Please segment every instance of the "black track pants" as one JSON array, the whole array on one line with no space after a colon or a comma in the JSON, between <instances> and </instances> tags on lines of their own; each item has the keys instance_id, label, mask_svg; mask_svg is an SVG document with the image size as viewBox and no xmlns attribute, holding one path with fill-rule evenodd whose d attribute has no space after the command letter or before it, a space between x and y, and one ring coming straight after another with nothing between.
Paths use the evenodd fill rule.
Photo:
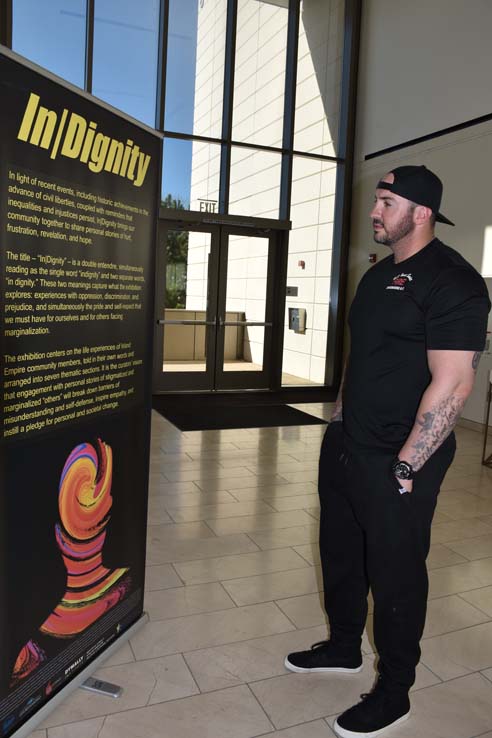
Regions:
<instances>
[{"instance_id":1,"label":"black track pants","mask_svg":"<svg viewBox=\"0 0 492 738\"><path fill-rule=\"evenodd\" d=\"M454 456L456 445L453 433L416 474L412 493L400 494L399 485L389 469L394 455L379 452L349 453L345 447L342 423L333 423L327 429L321 449L319 472L320 518L320 549L324 584L325 608L330 622L331 638L350 648L359 648L367 614L367 593L370 586L374 601L374 638L379 657L378 669L388 689L407 692L415 681L415 668L420 658L419 644L425 623L428 588L426 561L430 544L430 530L440 485Z\"/></svg>"}]
</instances>

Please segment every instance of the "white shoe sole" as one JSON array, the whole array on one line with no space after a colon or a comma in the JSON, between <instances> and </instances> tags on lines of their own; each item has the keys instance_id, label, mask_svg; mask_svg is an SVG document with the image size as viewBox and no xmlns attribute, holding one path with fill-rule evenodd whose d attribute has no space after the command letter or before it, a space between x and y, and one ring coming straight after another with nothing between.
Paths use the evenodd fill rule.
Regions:
<instances>
[{"instance_id":1,"label":"white shoe sole","mask_svg":"<svg viewBox=\"0 0 492 738\"><path fill-rule=\"evenodd\" d=\"M362 733L362 732L351 731L343 728L338 724L338 720L336 720L333 727L336 734L341 738L375 738L408 719L410 715L410 711L389 725L375 731Z\"/></svg>"},{"instance_id":2,"label":"white shoe sole","mask_svg":"<svg viewBox=\"0 0 492 738\"><path fill-rule=\"evenodd\" d=\"M354 668L333 667L325 668L321 667L317 668L305 668L296 666L289 661L287 656L284 661L285 667L289 670L296 673L319 673L323 672L340 673L357 673L361 671L363 667L362 665L358 667Z\"/></svg>"}]
</instances>

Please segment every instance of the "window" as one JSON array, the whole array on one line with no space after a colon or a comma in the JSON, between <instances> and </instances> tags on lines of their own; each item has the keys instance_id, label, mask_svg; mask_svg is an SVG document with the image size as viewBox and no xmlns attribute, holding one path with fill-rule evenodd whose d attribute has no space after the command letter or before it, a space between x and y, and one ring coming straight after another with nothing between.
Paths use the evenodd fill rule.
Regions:
<instances>
[{"instance_id":1,"label":"window","mask_svg":"<svg viewBox=\"0 0 492 738\"><path fill-rule=\"evenodd\" d=\"M233 127L232 136L233 140L281 147L282 143L288 15L287 3L272 3L255 0L239 0L238 7L236 50Z\"/></svg>"},{"instance_id":2,"label":"window","mask_svg":"<svg viewBox=\"0 0 492 738\"><path fill-rule=\"evenodd\" d=\"M165 130L182 133L214 137L221 136L223 97L226 17L227 17L227 0L208 0L201 2L197 0L169 0L169 22L167 60L165 114Z\"/></svg>"},{"instance_id":3,"label":"window","mask_svg":"<svg viewBox=\"0 0 492 738\"><path fill-rule=\"evenodd\" d=\"M137 3L127 0L95 0L94 38L93 87L93 94L133 117L154 128L155 122L158 48L159 0L141 0Z\"/></svg>"},{"instance_id":4,"label":"window","mask_svg":"<svg viewBox=\"0 0 492 738\"><path fill-rule=\"evenodd\" d=\"M85 67L86 13L86 0L52 0L47 3L36 0L13 0L12 12L13 16L12 37L12 46L13 50L52 72L80 87L84 87Z\"/></svg>"},{"instance_id":5,"label":"window","mask_svg":"<svg viewBox=\"0 0 492 738\"><path fill-rule=\"evenodd\" d=\"M220 165L220 146L201 142L166 138L164 142L163 163L162 197L163 205L167 207L176 207L180 209L188 209L211 213L218 212L219 208L218 200Z\"/></svg>"}]
</instances>

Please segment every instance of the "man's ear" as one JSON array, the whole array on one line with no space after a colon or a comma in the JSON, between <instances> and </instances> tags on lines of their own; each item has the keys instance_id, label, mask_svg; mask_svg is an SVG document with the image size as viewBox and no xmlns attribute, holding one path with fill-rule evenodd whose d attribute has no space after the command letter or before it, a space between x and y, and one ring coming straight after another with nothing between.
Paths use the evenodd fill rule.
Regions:
<instances>
[{"instance_id":1,"label":"man's ear","mask_svg":"<svg viewBox=\"0 0 492 738\"><path fill-rule=\"evenodd\" d=\"M424 225L429 222L432 216L432 210L425 206L421 205L417 205L414 210L414 222L418 225Z\"/></svg>"}]
</instances>

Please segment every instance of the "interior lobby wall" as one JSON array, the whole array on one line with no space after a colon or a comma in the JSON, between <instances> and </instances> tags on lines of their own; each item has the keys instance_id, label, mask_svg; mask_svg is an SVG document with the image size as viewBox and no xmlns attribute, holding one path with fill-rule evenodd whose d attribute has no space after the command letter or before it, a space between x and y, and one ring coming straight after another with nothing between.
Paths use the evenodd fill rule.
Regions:
<instances>
[{"instance_id":1,"label":"interior lobby wall","mask_svg":"<svg viewBox=\"0 0 492 738\"><path fill-rule=\"evenodd\" d=\"M378 178L394 167L409 164L425 164L439 175L444 185L442 211L457 225L453 227L437 224L436 236L460 252L481 273L487 244L491 243L492 213L490 206L490 173L492 166L492 122L488 121L366 160L368 154L492 112L492 94L489 77L491 48L482 42L484 18L492 18L492 4L480 0L444 2L439 0L425 6L419 1L405 8L402 3L390 3L385 0L369 0L363 10L355 168L349 264L348 306L352 300L361 277L370 266L369 253L377 253L379 260L388 254L388 248L374 243L369 217ZM475 389L466 406L462 417L483 424L489 372L492 368L492 355L486 350L479 367ZM452 62L443 75L443 58L451 58ZM434 31L430 44L430 29Z\"/></svg>"}]
</instances>

